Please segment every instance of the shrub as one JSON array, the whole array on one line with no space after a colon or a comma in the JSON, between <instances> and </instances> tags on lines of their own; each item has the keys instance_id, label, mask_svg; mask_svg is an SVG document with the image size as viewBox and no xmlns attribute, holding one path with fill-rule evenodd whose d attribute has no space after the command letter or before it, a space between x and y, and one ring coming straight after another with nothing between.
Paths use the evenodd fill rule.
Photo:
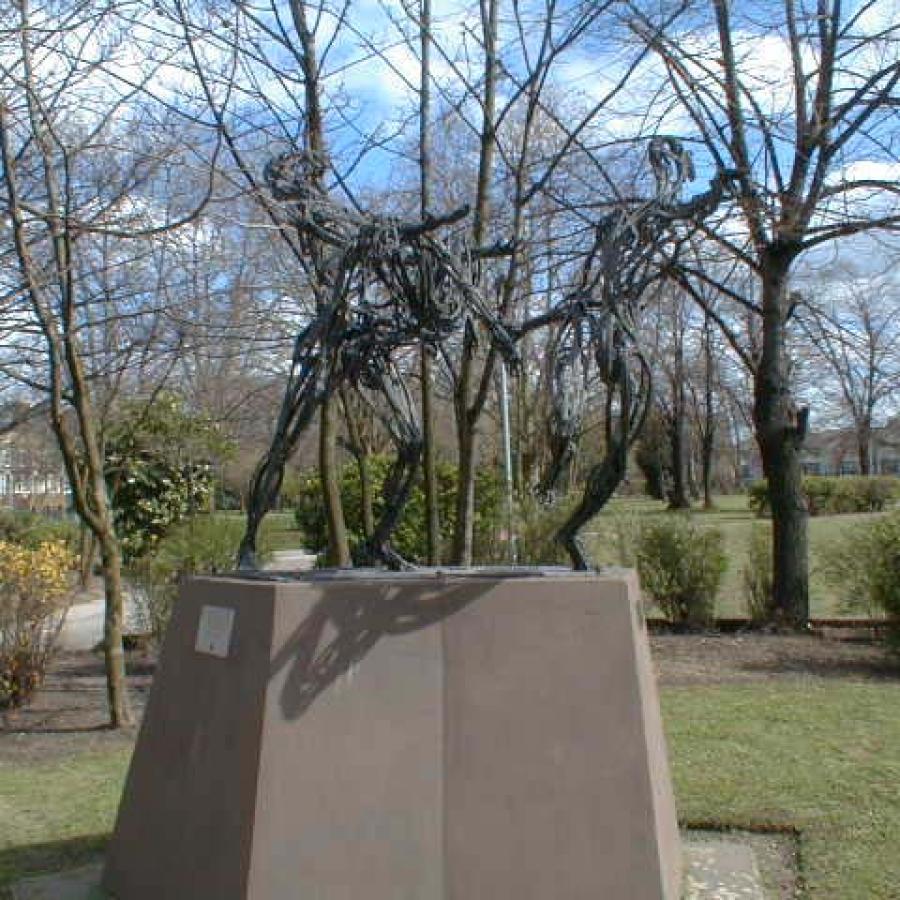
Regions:
<instances>
[{"instance_id":1,"label":"shrub","mask_svg":"<svg viewBox=\"0 0 900 900\"><path fill-rule=\"evenodd\" d=\"M806 498L809 515L814 516L826 513L848 512L852 511L848 505L852 495L852 491L848 490L849 484L842 486L838 483L845 479L822 476L808 476L803 479L803 491ZM852 479L846 479L848 483Z\"/></svg>"},{"instance_id":2,"label":"shrub","mask_svg":"<svg viewBox=\"0 0 900 900\"><path fill-rule=\"evenodd\" d=\"M766 479L760 479L749 484L746 490L748 497L748 507L758 516L762 516L768 513L770 508L769 504L768 485Z\"/></svg>"},{"instance_id":3,"label":"shrub","mask_svg":"<svg viewBox=\"0 0 900 900\"><path fill-rule=\"evenodd\" d=\"M727 566L722 533L717 529L697 528L686 516L673 515L658 518L643 525L639 534L637 550L637 566L643 589L656 603L673 624L691 627L704 626L710 623L714 614L716 595Z\"/></svg>"},{"instance_id":4,"label":"shrub","mask_svg":"<svg viewBox=\"0 0 900 900\"><path fill-rule=\"evenodd\" d=\"M0 510L0 541L19 544L32 549L36 549L45 543L63 543L68 551L75 553L79 545L79 527L73 519L68 517L54 518L38 513L21 510Z\"/></svg>"},{"instance_id":5,"label":"shrub","mask_svg":"<svg viewBox=\"0 0 900 900\"><path fill-rule=\"evenodd\" d=\"M556 533L568 516L577 496L562 498L550 506L540 503L535 497L529 497L519 503L516 512L517 561L523 565L544 565L565 564L569 562L568 554L555 540Z\"/></svg>"},{"instance_id":6,"label":"shrub","mask_svg":"<svg viewBox=\"0 0 900 900\"><path fill-rule=\"evenodd\" d=\"M163 637L177 592L178 582L183 575L212 574L233 570L245 523L243 517L199 515L180 523L158 542L153 552L131 562L125 573L129 584L140 625L158 641ZM258 543L260 558L265 559L269 551L269 531L264 520Z\"/></svg>"},{"instance_id":7,"label":"shrub","mask_svg":"<svg viewBox=\"0 0 900 900\"><path fill-rule=\"evenodd\" d=\"M41 682L71 601L70 574L75 559L63 541L45 542L34 548L2 541L0 545L0 570L3 576L0 582L0 707L17 706L27 701Z\"/></svg>"},{"instance_id":8,"label":"shrub","mask_svg":"<svg viewBox=\"0 0 900 900\"><path fill-rule=\"evenodd\" d=\"M772 618L773 562L771 528L758 524L751 528L748 552L741 574L744 591L744 600L748 616L753 623L768 622Z\"/></svg>"},{"instance_id":9,"label":"shrub","mask_svg":"<svg viewBox=\"0 0 900 900\"><path fill-rule=\"evenodd\" d=\"M900 513L895 512L873 521L859 524L832 545L823 562L823 571L827 579L841 591L844 609L872 615L886 615L890 621L893 637L900 640Z\"/></svg>"},{"instance_id":10,"label":"shrub","mask_svg":"<svg viewBox=\"0 0 900 900\"><path fill-rule=\"evenodd\" d=\"M503 485L498 474L482 468L477 474L475 487L476 501L474 520L474 557L484 561L496 560L504 553L504 546L499 539L503 516ZM295 519L307 548L319 554L327 548L327 531L319 478L317 470L309 470L301 475L295 510ZM425 501L421 484L417 483L412 492L391 541L393 548L410 561L422 563L427 557L427 535L425 525ZM357 465L354 461L343 466L339 474L340 488L351 546L361 543L364 537L361 482ZM456 467L442 462L437 468L438 496L442 546L448 547L453 529L457 475ZM391 456L376 455L367 459L374 498L374 514L376 523L383 508L383 487L392 463Z\"/></svg>"},{"instance_id":11,"label":"shrub","mask_svg":"<svg viewBox=\"0 0 900 900\"><path fill-rule=\"evenodd\" d=\"M898 494L898 478L891 476L809 476L803 479L803 490L806 497L810 515L876 512L884 511L888 505ZM770 501L767 482L763 479L755 482L748 487L748 505L759 517L770 511Z\"/></svg>"},{"instance_id":12,"label":"shrub","mask_svg":"<svg viewBox=\"0 0 900 900\"><path fill-rule=\"evenodd\" d=\"M644 517L628 509L614 512L605 512L596 519L597 526L594 555L599 564L635 568L637 564L636 556Z\"/></svg>"}]
</instances>

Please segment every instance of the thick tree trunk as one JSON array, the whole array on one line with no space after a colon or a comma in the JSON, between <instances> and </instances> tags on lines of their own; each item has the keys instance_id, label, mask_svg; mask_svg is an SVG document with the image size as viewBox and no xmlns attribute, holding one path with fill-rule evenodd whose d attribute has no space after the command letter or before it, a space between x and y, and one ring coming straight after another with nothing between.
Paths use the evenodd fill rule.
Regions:
<instances>
[{"instance_id":1,"label":"thick tree trunk","mask_svg":"<svg viewBox=\"0 0 900 900\"><path fill-rule=\"evenodd\" d=\"M805 624L809 617L808 537L807 533L808 511L802 485L800 453L806 430L807 410L797 410L791 395L786 347L787 289L787 274L789 262L773 256L763 259L762 280L763 330L761 355L755 375L753 416L765 476L768 481L773 523L773 579L772 620L797 627Z\"/></svg>"},{"instance_id":2,"label":"thick tree trunk","mask_svg":"<svg viewBox=\"0 0 900 900\"><path fill-rule=\"evenodd\" d=\"M871 430L868 423L862 423L857 430L857 445L860 474L865 476L872 475L871 456Z\"/></svg>"},{"instance_id":3,"label":"thick tree trunk","mask_svg":"<svg viewBox=\"0 0 900 900\"><path fill-rule=\"evenodd\" d=\"M107 692L111 726L115 728L133 723L133 718L128 697L123 642L124 610L124 595L121 570L122 562L118 542L111 530L111 526L106 526L109 530L99 535L101 566L105 591L104 646Z\"/></svg>"},{"instance_id":4,"label":"thick tree trunk","mask_svg":"<svg viewBox=\"0 0 900 900\"><path fill-rule=\"evenodd\" d=\"M330 398L322 404L320 415L319 466L328 533L328 550L326 560L329 566L340 567L348 567L352 564L340 490L339 476L336 457L336 421L334 400Z\"/></svg>"}]
</instances>

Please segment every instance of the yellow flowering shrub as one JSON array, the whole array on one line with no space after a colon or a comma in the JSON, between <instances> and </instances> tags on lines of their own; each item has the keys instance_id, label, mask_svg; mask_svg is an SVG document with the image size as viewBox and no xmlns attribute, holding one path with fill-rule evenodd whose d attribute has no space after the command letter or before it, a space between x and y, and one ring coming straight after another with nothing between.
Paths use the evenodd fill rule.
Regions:
<instances>
[{"instance_id":1,"label":"yellow flowering shrub","mask_svg":"<svg viewBox=\"0 0 900 900\"><path fill-rule=\"evenodd\" d=\"M25 702L42 681L46 666L71 602L71 573L75 560L64 542L45 542L34 548L0 540L0 707L14 706Z\"/></svg>"}]
</instances>

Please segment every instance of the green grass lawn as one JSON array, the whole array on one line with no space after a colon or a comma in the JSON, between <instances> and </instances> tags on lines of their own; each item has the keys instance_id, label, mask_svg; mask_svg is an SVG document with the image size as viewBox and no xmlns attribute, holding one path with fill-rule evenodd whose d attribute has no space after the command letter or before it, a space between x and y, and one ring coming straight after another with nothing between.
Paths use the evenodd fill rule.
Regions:
<instances>
[{"instance_id":1,"label":"green grass lawn","mask_svg":"<svg viewBox=\"0 0 900 900\"><path fill-rule=\"evenodd\" d=\"M272 550L299 549L304 547L303 534L297 530L293 512L269 512L264 519L261 528L265 538L265 545ZM244 514L239 512L221 511L214 514L217 518L232 520L239 519L244 521Z\"/></svg>"},{"instance_id":2,"label":"green grass lawn","mask_svg":"<svg viewBox=\"0 0 900 900\"><path fill-rule=\"evenodd\" d=\"M741 572L747 557L752 527L757 524L768 526L769 520L757 518L747 505L746 494L715 497L716 508L712 511L694 509L690 514L701 524L722 529L729 566L717 599L717 614L723 617L744 616L746 612L744 603ZM879 514L847 514L813 517L809 519L811 615L816 619L859 614L849 613L842 606L840 596L824 577L821 564L833 544L850 529ZM647 498L622 498L613 500L587 529L596 533L594 544L595 557L601 564L622 564L621 556L614 534L620 523L635 525L644 517L665 514L666 504Z\"/></svg>"},{"instance_id":3,"label":"green grass lawn","mask_svg":"<svg viewBox=\"0 0 900 900\"><path fill-rule=\"evenodd\" d=\"M26 764L0 763L0 887L28 874L65 868L76 865L95 854L105 843L112 826L130 755L130 749L122 748L115 751L88 753L44 763Z\"/></svg>"},{"instance_id":4,"label":"green grass lawn","mask_svg":"<svg viewBox=\"0 0 900 900\"><path fill-rule=\"evenodd\" d=\"M897 900L900 891L900 684L808 683L786 686L730 686L666 689L662 696L681 823L749 829L781 828L799 830L800 865L807 896L832 900Z\"/></svg>"},{"instance_id":5,"label":"green grass lawn","mask_svg":"<svg viewBox=\"0 0 900 900\"><path fill-rule=\"evenodd\" d=\"M821 682L812 680L768 685L671 688L662 691L662 702L671 752L680 818L684 825L749 829L775 828L797 832L805 896L827 900L888 900L900 894L900 683ZM127 762L127 750L80 755L64 761L0 767L0 887L23 875L75 865L97 851L111 828Z\"/></svg>"}]
</instances>

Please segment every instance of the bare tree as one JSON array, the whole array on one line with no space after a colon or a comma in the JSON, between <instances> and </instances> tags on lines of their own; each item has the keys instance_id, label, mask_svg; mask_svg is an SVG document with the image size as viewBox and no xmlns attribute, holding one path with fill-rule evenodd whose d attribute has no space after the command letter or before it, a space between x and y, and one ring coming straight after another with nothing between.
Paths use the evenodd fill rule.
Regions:
<instances>
[{"instance_id":1,"label":"bare tree","mask_svg":"<svg viewBox=\"0 0 900 900\"><path fill-rule=\"evenodd\" d=\"M734 330L725 330L734 348L754 375L753 423L773 503L774 610L785 623L803 623L809 615L807 512L801 485L800 452L807 429L808 411L793 400L788 340L797 309L790 282L803 253L825 242L875 228L891 228L900 223L896 200L899 193L894 137L900 75L900 27L886 4L870 1L848 5L836 0L791 0L767 5L765 18L757 17L753 6L718 0L684 3L684 15L665 28L637 4L632 4L633 29L656 53L668 80L665 101L679 110L686 127L708 156L697 163L728 176L733 202L728 219L706 227L707 235L754 275L752 290L744 292L697 265L682 265L681 274L686 288L714 280L722 293L757 322L761 341L757 355Z\"/></svg>"},{"instance_id":2,"label":"bare tree","mask_svg":"<svg viewBox=\"0 0 900 900\"><path fill-rule=\"evenodd\" d=\"M104 638L110 720L114 727L130 722L122 643L122 556L105 479L103 416L115 379L133 365L147 360L147 349L155 340L160 319L116 276L148 253L148 246L198 216L210 194L201 192L200 201L187 190L169 202L159 202L160 191L176 155L159 112L139 102L145 81L128 92L116 90L107 75L123 42L123 29L114 6L89 2L58 4L19 0L0 17L0 217L9 227L4 255L10 264L8 295L13 311L19 356L14 370L7 364L4 373L43 395L71 487L75 509L99 544L106 599ZM124 132L132 128L139 137L129 143Z\"/></svg>"},{"instance_id":3,"label":"bare tree","mask_svg":"<svg viewBox=\"0 0 900 900\"><path fill-rule=\"evenodd\" d=\"M860 474L871 474L873 430L882 412L900 387L900 300L892 283L884 278L857 278L844 283L819 284L800 298L798 319L802 333L809 341L811 352L806 357L815 369L826 373L826 381L817 380L817 390L825 402L831 401L842 419L849 420L855 434Z\"/></svg>"}]
</instances>

